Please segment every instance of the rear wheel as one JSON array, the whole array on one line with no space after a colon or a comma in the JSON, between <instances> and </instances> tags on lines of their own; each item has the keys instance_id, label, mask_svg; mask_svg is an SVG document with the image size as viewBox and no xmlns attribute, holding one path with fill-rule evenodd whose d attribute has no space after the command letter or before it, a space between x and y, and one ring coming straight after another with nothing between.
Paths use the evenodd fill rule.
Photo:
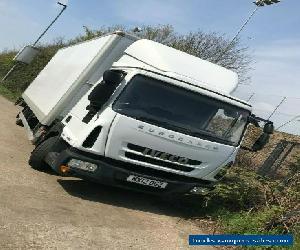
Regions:
<instances>
[{"instance_id":1,"label":"rear wheel","mask_svg":"<svg viewBox=\"0 0 300 250\"><path fill-rule=\"evenodd\" d=\"M61 152L62 150L62 145L60 142L60 138L57 136L53 137L51 137L40 143L32 152L29 160L29 164L33 169L40 170L45 170L49 168L49 165L45 162L45 158L49 152Z\"/></svg>"}]
</instances>

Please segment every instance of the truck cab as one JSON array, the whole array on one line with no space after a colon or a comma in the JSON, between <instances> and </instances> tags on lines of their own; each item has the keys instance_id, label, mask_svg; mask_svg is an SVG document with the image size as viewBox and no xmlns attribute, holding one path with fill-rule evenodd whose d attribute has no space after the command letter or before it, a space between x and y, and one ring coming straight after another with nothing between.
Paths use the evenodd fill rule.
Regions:
<instances>
[{"instance_id":1,"label":"truck cab","mask_svg":"<svg viewBox=\"0 0 300 250\"><path fill-rule=\"evenodd\" d=\"M83 159L78 155L69 155L57 165L66 164L70 167L70 170L88 177L98 179L97 175L105 174L106 168L113 169L117 168L127 176L123 181L128 185L132 185L132 181L126 180L131 176L141 177L155 181L157 177L160 182L153 182L161 187L156 190L163 192L165 188L181 180L182 184L178 184L178 188L184 192L188 192L198 187L197 183L205 184L208 188L222 176L217 176L220 168L229 166L234 160L244 133L251 110L250 106L238 100L217 94L186 81L177 79L167 74L162 74L135 68L118 68L115 74L123 74L124 77L110 98L102 103L97 103L99 109L90 120L84 120L90 111L81 107L89 107L96 96L93 91L75 107L63 121L64 127L62 134L62 139L84 154L91 155L103 160L106 164L95 162L90 159ZM91 171L83 172L80 166L83 160L84 164L95 163ZM100 91L96 87L94 91ZM169 176L175 178L169 180ZM109 179L105 177L105 182Z\"/></svg>"}]
</instances>

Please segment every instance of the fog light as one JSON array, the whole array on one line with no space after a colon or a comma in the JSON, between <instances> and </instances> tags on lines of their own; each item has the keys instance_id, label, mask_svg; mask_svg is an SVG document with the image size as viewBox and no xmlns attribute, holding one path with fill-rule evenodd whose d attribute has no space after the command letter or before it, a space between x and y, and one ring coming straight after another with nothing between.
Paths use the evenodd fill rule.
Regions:
<instances>
[{"instance_id":1,"label":"fog light","mask_svg":"<svg viewBox=\"0 0 300 250\"><path fill-rule=\"evenodd\" d=\"M65 165L61 165L60 168L61 173L64 174L68 173L70 171L70 167Z\"/></svg>"},{"instance_id":2,"label":"fog light","mask_svg":"<svg viewBox=\"0 0 300 250\"><path fill-rule=\"evenodd\" d=\"M201 187L194 187L194 188L190 190L191 195L192 194L203 195L207 195L210 191L210 189L209 188Z\"/></svg>"},{"instance_id":3,"label":"fog light","mask_svg":"<svg viewBox=\"0 0 300 250\"><path fill-rule=\"evenodd\" d=\"M68 166L72 167L70 168L75 168L80 169L85 171L94 172L97 170L98 166L95 164L88 162L83 161L76 159L72 159L68 162Z\"/></svg>"}]
</instances>

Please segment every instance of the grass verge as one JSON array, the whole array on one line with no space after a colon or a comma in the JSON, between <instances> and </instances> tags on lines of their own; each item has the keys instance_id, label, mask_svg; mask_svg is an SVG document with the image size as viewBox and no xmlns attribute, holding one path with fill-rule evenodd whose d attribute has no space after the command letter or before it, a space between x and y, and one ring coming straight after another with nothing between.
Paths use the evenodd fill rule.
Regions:
<instances>
[{"instance_id":1,"label":"grass verge","mask_svg":"<svg viewBox=\"0 0 300 250\"><path fill-rule=\"evenodd\" d=\"M13 102L16 101L19 96L21 96L21 92L12 91L5 86L1 84L0 85L0 95L3 96L9 100Z\"/></svg>"},{"instance_id":2,"label":"grass verge","mask_svg":"<svg viewBox=\"0 0 300 250\"><path fill-rule=\"evenodd\" d=\"M255 247L255 249L291 249L296 250L300 249L300 208L299 204L300 196L300 186L299 173L290 178L288 183L281 180L262 177L251 170L244 167L235 166L230 171L226 177L208 197L202 202L202 206L197 211L198 217L209 218L217 223L219 232L226 234L264 234L268 235L285 234L292 234L294 237L294 243L293 247L282 247L264 248Z\"/></svg>"}]
</instances>

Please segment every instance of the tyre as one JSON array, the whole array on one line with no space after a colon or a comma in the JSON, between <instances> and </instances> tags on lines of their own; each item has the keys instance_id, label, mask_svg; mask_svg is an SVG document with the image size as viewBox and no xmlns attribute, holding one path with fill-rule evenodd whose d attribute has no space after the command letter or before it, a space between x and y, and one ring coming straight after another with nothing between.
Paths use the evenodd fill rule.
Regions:
<instances>
[{"instance_id":1,"label":"tyre","mask_svg":"<svg viewBox=\"0 0 300 250\"><path fill-rule=\"evenodd\" d=\"M33 169L40 170L45 170L49 168L48 164L44 161L46 156L50 152L61 152L62 150L62 145L60 142L60 138L57 136L53 137L51 137L40 143L32 152L29 160L29 164Z\"/></svg>"}]
</instances>

